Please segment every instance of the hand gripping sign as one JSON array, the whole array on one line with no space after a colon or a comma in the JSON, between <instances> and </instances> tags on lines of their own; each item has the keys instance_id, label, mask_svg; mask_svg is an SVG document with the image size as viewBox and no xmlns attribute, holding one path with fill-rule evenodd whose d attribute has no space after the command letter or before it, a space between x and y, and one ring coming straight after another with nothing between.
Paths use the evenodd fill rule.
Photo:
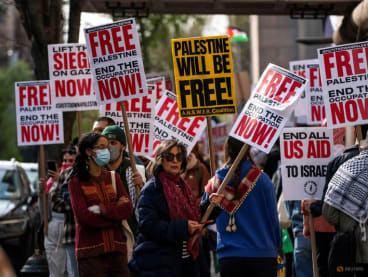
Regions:
<instances>
[{"instance_id":1,"label":"hand gripping sign","mask_svg":"<svg viewBox=\"0 0 368 277\"><path fill-rule=\"evenodd\" d=\"M100 105L115 102L142 97L147 95L146 77L145 76L138 34L136 28L135 20L131 18L113 23L85 29L86 44L91 65L92 74L94 79L94 84L97 100Z\"/></svg>"},{"instance_id":2,"label":"hand gripping sign","mask_svg":"<svg viewBox=\"0 0 368 277\"><path fill-rule=\"evenodd\" d=\"M172 39L172 50L176 90L180 114L180 117L206 116L232 114L236 114L235 86L234 85L231 46L228 36L215 36L213 37L205 37L178 39Z\"/></svg>"},{"instance_id":3,"label":"hand gripping sign","mask_svg":"<svg viewBox=\"0 0 368 277\"><path fill-rule=\"evenodd\" d=\"M284 200L321 199L325 184L325 180L327 169L327 164L334 158L333 135L333 130L322 127L308 127L303 128L285 128L282 132L280 138L281 164L281 171L283 184Z\"/></svg>"},{"instance_id":4,"label":"hand gripping sign","mask_svg":"<svg viewBox=\"0 0 368 277\"><path fill-rule=\"evenodd\" d=\"M155 153L161 141L168 139L175 139L183 143L186 147L188 153L190 153L195 144L201 136L206 126L206 122L204 117L182 118L179 117L179 112L176 97L171 91L166 91L156 106L155 112L154 135L154 140L153 153ZM153 159L154 155L148 158Z\"/></svg>"},{"instance_id":5,"label":"hand gripping sign","mask_svg":"<svg viewBox=\"0 0 368 277\"><path fill-rule=\"evenodd\" d=\"M95 93L93 87L92 76L90 72L90 65L86 50L86 46L83 44L78 44L56 44L48 45L48 49L49 69L51 93L54 107L59 110L66 111L97 110L98 108Z\"/></svg>"},{"instance_id":6,"label":"hand gripping sign","mask_svg":"<svg viewBox=\"0 0 368 277\"><path fill-rule=\"evenodd\" d=\"M16 110L17 128L17 136L18 146L40 145L49 144L60 144L64 142L63 129L63 121L62 112L53 109L49 87L49 81L28 81L26 82L15 82L15 89Z\"/></svg>"},{"instance_id":7,"label":"hand gripping sign","mask_svg":"<svg viewBox=\"0 0 368 277\"><path fill-rule=\"evenodd\" d=\"M135 155L140 155L144 156L152 154L152 150L154 129L154 118L156 98L156 85L147 85L149 96L145 96L140 98L136 98L124 101L125 108L129 124L130 135L133 149ZM121 107L119 103L113 103L100 106L100 115L112 118L120 127L124 127L122 117Z\"/></svg>"},{"instance_id":8,"label":"hand gripping sign","mask_svg":"<svg viewBox=\"0 0 368 277\"><path fill-rule=\"evenodd\" d=\"M229 135L238 139L267 153L269 153L272 147L279 135L295 105L298 98L304 89L307 80L273 64L269 64L260 79L251 96L238 117Z\"/></svg>"},{"instance_id":9,"label":"hand gripping sign","mask_svg":"<svg viewBox=\"0 0 368 277\"><path fill-rule=\"evenodd\" d=\"M368 75L368 42L355 43L318 49L318 56L321 72L324 101L326 108L327 125L329 128L344 127L362 124L366 124L368 119L368 89L367 85Z\"/></svg>"}]
</instances>

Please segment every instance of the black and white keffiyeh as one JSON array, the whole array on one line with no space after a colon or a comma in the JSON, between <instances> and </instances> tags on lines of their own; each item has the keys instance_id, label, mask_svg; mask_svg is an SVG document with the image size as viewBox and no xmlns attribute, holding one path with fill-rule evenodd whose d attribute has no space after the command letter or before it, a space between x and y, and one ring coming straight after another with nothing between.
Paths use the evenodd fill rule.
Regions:
<instances>
[{"instance_id":1,"label":"black and white keffiyeh","mask_svg":"<svg viewBox=\"0 0 368 277\"><path fill-rule=\"evenodd\" d=\"M347 161L340 166L329 183L327 193L324 201L330 205L351 217L355 220L364 223L368 220L368 150L364 150L357 156Z\"/></svg>"}]
</instances>

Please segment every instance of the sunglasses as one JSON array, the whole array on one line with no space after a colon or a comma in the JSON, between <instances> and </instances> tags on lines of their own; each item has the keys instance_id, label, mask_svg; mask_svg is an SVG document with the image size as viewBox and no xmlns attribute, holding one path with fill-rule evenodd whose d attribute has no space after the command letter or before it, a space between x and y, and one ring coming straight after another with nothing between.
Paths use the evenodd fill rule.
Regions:
<instances>
[{"instance_id":1,"label":"sunglasses","mask_svg":"<svg viewBox=\"0 0 368 277\"><path fill-rule=\"evenodd\" d=\"M182 153L173 154L171 153L165 153L161 155L166 159L166 160L170 162L174 160L175 157L178 162L182 162L183 158L184 158Z\"/></svg>"}]
</instances>

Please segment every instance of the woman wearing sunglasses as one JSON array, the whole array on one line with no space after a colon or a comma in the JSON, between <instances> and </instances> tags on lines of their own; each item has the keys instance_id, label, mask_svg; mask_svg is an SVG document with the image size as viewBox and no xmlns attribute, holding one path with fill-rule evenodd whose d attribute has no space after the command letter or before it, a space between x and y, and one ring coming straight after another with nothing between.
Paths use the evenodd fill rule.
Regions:
<instances>
[{"instance_id":1,"label":"woman wearing sunglasses","mask_svg":"<svg viewBox=\"0 0 368 277\"><path fill-rule=\"evenodd\" d=\"M76 221L76 254L78 265L79 276L129 276L129 270L127 264L127 251L121 221L128 218L132 215L132 204L126 192L118 174L115 174L115 183L112 179L112 175L107 171L102 168L110 161L110 153L108 149L108 140L103 136L97 133L88 133L81 140L79 146L79 153L72 171L74 175L70 180L68 185L72 207Z\"/></svg>"},{"instance_id":2,"label":"woman wearing sunglasses","mask_svg":"<svg viewBox=\"0 0 368 277\"><path fill-rule=\"evenodd\" d=\"M202 225L197 222L200 220L200 213L199 208L195 204L195 199L190 188L179 175L186 169L186 149L184 145L175 140L166 140L161 143L156 153L155 160L152 167L152 177L141 191L138 205L139 217L139 230L135 247L133 253L133 257L129 264L134 274L141 277L150 276L176 277L183 276L198 276L199 271L196 265L195 261L197 257L199 248L199 239L194 239L194 234L200 231Z\"/></svg>"}]
</instances>

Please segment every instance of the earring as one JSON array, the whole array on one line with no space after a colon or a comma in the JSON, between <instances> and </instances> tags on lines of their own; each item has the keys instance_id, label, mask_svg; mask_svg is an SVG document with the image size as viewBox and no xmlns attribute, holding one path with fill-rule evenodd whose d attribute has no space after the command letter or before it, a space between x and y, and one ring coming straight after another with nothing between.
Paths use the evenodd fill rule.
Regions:
<instances>
[{"instance_id":1,"label":"earring","mask_svg":"<svg viewBox=\"0 0 368 277\"><path fill-rule=\"evenodd\" d=\"M89 171L89 164L87 160L85 165L86 171ZM90 159L89 155L88 157L88 161Z\"/></svg>"}]
</instances>

